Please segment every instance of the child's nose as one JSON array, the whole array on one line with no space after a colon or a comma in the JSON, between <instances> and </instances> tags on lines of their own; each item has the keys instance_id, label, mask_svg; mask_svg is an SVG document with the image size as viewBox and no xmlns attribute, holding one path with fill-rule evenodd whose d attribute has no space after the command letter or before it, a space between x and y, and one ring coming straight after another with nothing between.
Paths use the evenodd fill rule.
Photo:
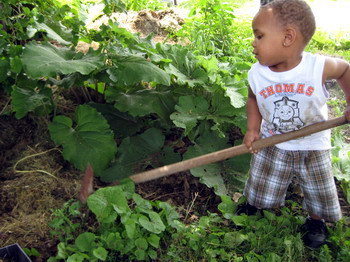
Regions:
<instances>
[{"instance_id":1,"label":"child's nose","mask_svg":"<svg viewBox=\"0 0 350 262\"><path fill-rule=\"evenodd\" d=\"M252 46L255 47L256 47L256 39L254 37L254 40L252 42Z\"/></svg>"}]
</instances>

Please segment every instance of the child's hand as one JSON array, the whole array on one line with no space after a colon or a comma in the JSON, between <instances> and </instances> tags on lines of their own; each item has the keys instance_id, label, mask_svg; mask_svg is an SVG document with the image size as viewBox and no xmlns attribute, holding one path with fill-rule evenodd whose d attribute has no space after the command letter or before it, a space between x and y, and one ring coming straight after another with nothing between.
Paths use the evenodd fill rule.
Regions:
<instances>
[{"instance_id":1,"label":"child's hand","mask_svg":"<svg viewBox=\"0 0 350 262\"><path fill-rule=\"evenodd\" d=\"M253 150L252 145L253 142L261 138L259 132L255 131L247 131L246 135L244 137L243 142L247 147L251 153L256 153L259 151L257 150Z\"/></svg>"}]
</instances>

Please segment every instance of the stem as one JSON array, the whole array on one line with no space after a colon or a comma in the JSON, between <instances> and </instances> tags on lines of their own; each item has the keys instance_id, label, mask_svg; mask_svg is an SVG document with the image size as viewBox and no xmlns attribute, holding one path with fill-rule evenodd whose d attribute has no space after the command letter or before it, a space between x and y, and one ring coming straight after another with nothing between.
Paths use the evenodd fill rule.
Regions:
<instances>
[{"instance_id":1,"label":"stem","mask_svg":"<svg viewBox=\"0 0 350 262\"><path fill-rule=\"evenodd\" d=\"M23 161L24 161L29 158L34 157L45 154L51 151L58 150L56 151L62 152L57 148L53 148L46 151L30 155L23 158L17 161L14 166L13 169L15 173L30 173L34 172L43 173L52 177L58 180L58 178L52 174L44 170L39 170L41 169L35 170L18 170L16 169L19 163Z\"/></svg>"}]
</instances>

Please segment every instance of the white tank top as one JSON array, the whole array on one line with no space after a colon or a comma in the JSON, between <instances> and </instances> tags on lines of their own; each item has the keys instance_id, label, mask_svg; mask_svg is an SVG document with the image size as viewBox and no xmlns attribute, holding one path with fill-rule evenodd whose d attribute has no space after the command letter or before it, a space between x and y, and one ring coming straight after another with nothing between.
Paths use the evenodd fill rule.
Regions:
<instances>
[{"instance_id":1,"label":"white tank top","mask_svg":"<svg viewBox=\"0 0 350 262\"><path fill-rule=\"evenodd\" d=\"M248 78L251 89L256 97L259 109L263 118L261 126L261 134L263 138L296 130L317 122L323 121L328 119L328 114L327 101L329 94L322 82L322 78L325 61L325 57L304 52L300 64L288 71L282 72L273 72L266 66L256 63L252 67L248 74ZM278 148L286 150L323 150L331 148L331 135L330 130L325 130L305 137L281 143L276 145Z\"/></svg>"}]
</instances>

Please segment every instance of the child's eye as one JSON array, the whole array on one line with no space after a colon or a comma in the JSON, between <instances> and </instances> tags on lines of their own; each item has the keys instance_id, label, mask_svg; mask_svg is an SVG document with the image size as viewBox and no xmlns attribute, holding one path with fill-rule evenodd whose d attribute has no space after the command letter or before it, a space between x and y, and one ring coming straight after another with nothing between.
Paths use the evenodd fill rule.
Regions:
<instances>
[{"instance_id":1,"label":"child's eye","mask_svg":"<svg viewBox=\"0 0 350 262\"><path fill-rule=\"evenodd\" d=\"M263 38L263 35L258 35L255 37L259 40Z\"/></svg>"}]
</instances>

